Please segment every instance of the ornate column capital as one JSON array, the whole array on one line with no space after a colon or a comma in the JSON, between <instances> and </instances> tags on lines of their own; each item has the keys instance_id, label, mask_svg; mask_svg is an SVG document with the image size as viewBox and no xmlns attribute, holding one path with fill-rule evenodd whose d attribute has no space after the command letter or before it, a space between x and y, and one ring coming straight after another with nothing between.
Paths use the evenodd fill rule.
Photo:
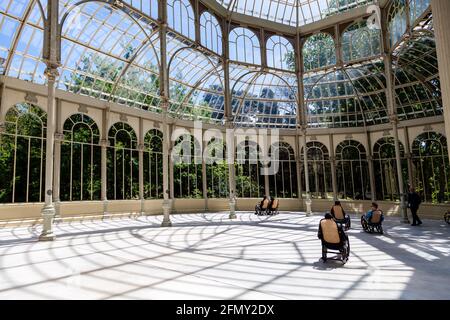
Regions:
<instances>
[{"instance_id":1,"label":"ornate column capital","mask_svg":"<svg viewBox=\"0 0 450 320\"><path fill-rule=\"evenodd\" d=\"M412 158L412 154L410 153L405 153L405 158L409 160L413 159Z\"/></svg>"},{"instance_id":2,"label":"ornate column capital","mask_svg":"<svg viewBox=\"0 0 450 320\"><path fill-rule=\"evenodd\" d=\"M301 134L306 136L307 130L307 125L303 124L302 124L300 125L299 126L299 130L301 133Z\"/></svg>"},{"instance_id":3,"label":"ornate column capital","mask_svg":"<svg viewBox=\"0 0 450 320\"><path fill-rule=\"evenodd\" d=\"M373 161L373 156L371 155L367 155L366 157L368 161Z\"/></svg>"},{"instance_id":4,"label":"ornate column capital","mask_svg":"<svg viewBox=\"0 0 450 320\"><path fill-rule=\"evenodd\" d=\"M138 144L137 148L139 152L143 152L145 149L145 145L143 144Z\"/></svg>"},{"instance_id":5,"label":"ornate column capital","mask_svg":"<svg viewBox=\"0 0 450 320\"><path fill-rule=\"evenodd\" d=\"M399 119L397 115L395 114L389 116L389 120L391 124L397 124L399 123Z\"/></svg>"},{"instance_id":6,"label":"ornate column capital","mask_svg":"<svg viewBox=\"0 0 450 320\"><path fill-rule=\"evenodd\" d=\"M45 68L44 74L50 82L51 81L55 81L58 76L59 76L59 72L56 65L53 65L49 64L46 69Z\"/></svg>"}]
</instances>

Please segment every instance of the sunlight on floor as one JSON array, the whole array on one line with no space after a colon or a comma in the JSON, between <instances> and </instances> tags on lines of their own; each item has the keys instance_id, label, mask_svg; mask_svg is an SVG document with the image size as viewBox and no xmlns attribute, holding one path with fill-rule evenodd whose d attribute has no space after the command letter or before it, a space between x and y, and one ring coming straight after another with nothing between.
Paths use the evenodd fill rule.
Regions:
<instances>
[{"instance_id":1,"label":"sunlight on floor","mask_svg":"<svg viewBox=\"0 0 450 320\"><path fill-rule=\"evenodd\" d=\"M406 228L395 219L388 219L385 223L386 235L365 234L355 219L349 232L351 251L349 262L344 266L337 262L319 262L321 246L316 234L320 216L305 217L302 213L283 213L274 217L259 217L247 212L241 212L236 220L230 221L226 213L172 215L173 228L160 228L161 216L154 216L104 221L90 221L55 224L57 239L53 242L36 242L40 228L4 228L0 230L0 299L223 299L450 299L450 277L448 270L450 263L450 229L437 221L427 221L422 228Z\"/></svg>"}]
</instances>

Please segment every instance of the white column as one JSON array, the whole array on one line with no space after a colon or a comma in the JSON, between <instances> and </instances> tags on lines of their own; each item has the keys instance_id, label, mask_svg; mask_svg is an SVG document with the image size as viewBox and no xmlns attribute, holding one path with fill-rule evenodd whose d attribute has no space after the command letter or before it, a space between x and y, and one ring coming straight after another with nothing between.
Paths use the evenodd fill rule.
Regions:
<instances>
[{"instance_id":1,"label":"white column","mask_svg":"<svg viewBox=\"0 0 450 320\"><path fill-rule=\"evenodd\" d=\"M53 185L53 172L54 142L55 120L55 80L58 75L58 72L56 68L48 67L45 72L45 74L48 80L47 113L46 147L45 164L45 204L41 212L43 219L43 230L38 240L45 241L54 240L56 237L53 232L53 223L55 212L55 208L53 202L53 193L52 189Z\"/></svg>"},{"instance_id":2,"label":"white column","mask_svg":"<svg viewBox=\"0 0 450 320\"><path fill-rule=\"evenodd\" d=\"M164 191L163 212L163 220L161 226L164 227L168 227L172 226L170 218L170 214L172 210L173 200L173 164L171 160L171 156L169 151L171 143L171 135L167 117L167 109L168 105L166 102L163 106L164 119L163 124L163 187ZM169 174L171 178L169 182Z\"/></svg>"},{"instance_id":3,"label":"white column","mask_svg":"<svg viewBox=\"0 0 450 320\"><path fill-rule=\"evenodd\" d=\"M143 120L141 117L139 120L139 139L138 150L139 172L139 196L141 208L140 209L140 215L145 214L145 207L144 186L144 147L145 149L144 143L144 139Z\"/></svg>"},{"instance_id":4,"label":"white column","mask_svg":"<svg viewBox=\"0 0 450 320\"><path fill-rule=\"evenodd\" d=\"M203 146L202 149L202 189L204 201L205 201L204 206L204 210L206 211L208 210L208 206L207 177L207 168L205 160L204 152L205 152L207 146L207 142L205 141L203 141L203 133L202 136L202 140L201 142Z\"/></svg>"},{"instance_id":5,"label":"white column","mask_svg":"<svg viewBox=\"0 0 450 320\"><path fill-rule=\"evenodd\" d=\"M108 211L107 187L107 149L109 145L108 135L109 123L109 108L105 108L102 113L102 138L100 142L101 150L101 200L103 203L103 214L106 215Z\"/></svg>"},{"instance_id":6,"label":"white column","mask_svg":"<svg viewBox=\"0 0 450 320\"><path fill-rule=\"evenodd\" d=\"M296 160L297 188L298 188L297 192L297 196L299 200L300 204L301 202L302 197L301 193L302 191L301 176L301 164L300 166L301 158L301 149L298 132L295 136L295 150L296 154L295 158Z\"/></svg>"},{"instance_id":7,"label":"white column","mask_svg":"<svg viewBox=\"0 0 450 320\"><path fill-rule=\"evenodd\" d=\"M161 226L164 227L168 227L172 226L170 218L170 214L172 210L173 202L173 165L170 158L171 142L171 138L170 125L168 117L169 101L169 81L167 65L167 0L159 0L159 20L160 28L159 32L160 42L160 84L161 106L163 118L163 184L164 198L162 207L164 216Z\"/></svg>"},{"instance_id":8,"label":"white column","mask_svg":"<svg viewBox=\"0 0 450 320\"><path fill-rule=\"evenodd\" d=\"M369 175L369 179L371 196L371 200L374 201L376 200L376 194L375 189L376 191L375 182L375 178L374 167L372 149L372 145L371 141L370 132L366 132L367 152L367 156Z\"/></svg>"},{"instance_id":9,"label":"white column","mask_svg":"<svg viewBox=\"0 0 450 320\"><path fill-rule=\"evenodd\" d=\"M107 205L108 200L107 199L107 148L110 142L106 139L102 139L100 142L101 148L101 199L103 203L103 214L106 214L108 210Z\"/></svg>"},{"instance_id":10,"label":"white column","mask_svg":"<svg viewBox=\"0 0 450 320\"><path fill-rule=\"evenodd\" d=\"M62 131L61 120L61 102L57 99L56 108L56 129L55 138L54 161L54 166L53 189L53 194L55 210L55 218L61 218L60 211L60 177L61 171L60 173L61 155L61 144L64 138Z\"/></svg>"},{"instance_id":11,"label":"white column","mask_svg":"<svg viewBox=\"0 0 450 320\"><path fill-rule=\"evenodd\" d=\"M367 157L368 165L369 175L371 194L371 200L374 201L376 200L376 196L375 191L376 190L375 185L375 176L374 171L373 156L370 154L369 153Z\"/></svg>"},{"instance_id":12,"label":"white column","mask_svg":"<svg viewBox=\"0 0 450 320\"><path fill-rule=\"evenodd\" d=\"M333 199L334 201L338 200L337 192L337 188L336 169L336 159L334 149L334 144L333 135L331 134L329 135L330 151L329 149L330 157L330 161L332 180Z\"/></svg>"},{"instance_id":13,"label":"white column","mask_svg":"<svg viewBox=\"0 0 450 320\"><path fill-rule=\"evenodd\" d=\"M55 139L54 160L54 170L53 189L53 193L55 209L55 218L61 218L60 211L60 176L61 172L60 168L61 160L61 144L64 138L63 134L58 131L55 135Z\"/></svg>"},{"instance_id":14,"label":"white column","mask_svg":"<svg viewBox=\"0 0 450 320\"><path fill-rule=\"evenodd\" d=\"M408 184L411 186L415 186L414 175L413 170L412 159L412 155L410 149L410 144L408 128L406 127L404 128L405 140L405 155L407 160L408 174Z\"/></svg>"},{"instance_id":15,"label":"white column","mask_svg":"<svg viewBox=\"0 0 450 320\"><path fill-rule=\"evenodd\" d=\"M303 126L302 131L302 138L304 151L303 156L304 167L305 177L305 184L306 198L305 202L306 206L306 216L310 216L312 212L311 207L312 202L311 198L309 182L308 166L307 151L306 127L307 126Z\"/></svg>"},{"instance_id":16,"label":"white column","mask_svg":"<svg viewBox=\"0 0 450 320\"><path fill-rule=\"evenodd\" d=\"M448 147L449 159L450 157L450 31L450 1L446 0L431 0L432 13L433 17L433 24L435 32L435 37L439 70L442 100L443 105L445 126Z\"/></svg>"},{"instance_id":17,"label":"white column","mask_svg":"<svg viewBox=\"0 0 450 320\"><path fill-rule=\"evenodd\" d=\"M407 212L407 209L405 196L403 179L401 161L400 148L398 134L398 116L391 116L390 118L393 128L393 132L395 145L396 157L396 166L399 186L400 202L400 206L402 217L402 223L409 223Z\"/></svg>"},{"instance_id":18,"label":"white column","mask_svg":"<svg viewBox=\"0 0 450 320\"><path fill-rule=\"evenodd\" d=\"M226 134L227 156L228 169L229 181L229 206L230 210L229 219L236 219L237 217L235 212L236 208L236 187L234 155L235 157L235 142L234 131L231 120L226 122L227 130Z\"/></svg>"}]
</instances>

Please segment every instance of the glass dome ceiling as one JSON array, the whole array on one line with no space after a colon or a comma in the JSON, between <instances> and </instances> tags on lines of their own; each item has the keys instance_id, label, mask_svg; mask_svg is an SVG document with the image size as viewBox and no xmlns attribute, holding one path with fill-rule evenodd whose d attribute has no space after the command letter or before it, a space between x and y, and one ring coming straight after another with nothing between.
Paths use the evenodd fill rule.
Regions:
<instances>
[{"instance_id":1,"label":"glass dome ceiling","mask_svg":"<svg viewBox=\"0 0 450 320\"><path fill-rule=\"evenodd\" d=\"M339 128L382 124L389 122L381 31L368 30L366 22L359 20L342 30L340 50L335 44L335 36L323 31L298 40L303 44L301 53L303 65L297 65L295 38L279 34L266 36L265 44L257 30L236 25L225 38L217 17L208 11L201 11L198 18L189 0L168 0L168 29L166 51L161 50L159 24L157 16L159 1L123 0L124 6L119 8L106 1L59 0L60 10L62 59L57 82L58 89L150 112L161 113L161 58L165 56L167 61L169 114L174 118L189 120L199 119L209 123L221 124L225 121L227 95L229 100L228 114L237 126L295 129L303 118L309 128ZM396 109L400 119L405 120L442 115L442 106L433 25L428 0L394 0L388 9L388 32L384 35L390 44ZM42 58L43 38L43 17L47 4L46 0L8 0L0 2L0 75L45 85L45 64ZM250 10L249 3L253 4L253 12L267 11L277 16L282 5L291 5L294 11L309 8L311 17L329 14L338 2L340 10L360 5L369 1L335 0L275 0L271 1L241 0L233 2L222 0L222 4ZM227 55L230 59L226 69L223 63L224 55L222 41L227 38L229 42ZM407 24L413 28L407 33ZM323 7L325 11L312 11ZM71 26L70 21L79 22Z\"/></svg>"},{"instance_id":2,"label":"glass dome ceiling","mask_svg":"<svg viewBox=\"0 0 450 320\"><path fill-rule=\"evenodd\" d=\"M357 7L373 3L373 0L215 0L231 12L235 12L292 26L301 26L318 21L335 14Z\"/></svg>"}]
</instances>

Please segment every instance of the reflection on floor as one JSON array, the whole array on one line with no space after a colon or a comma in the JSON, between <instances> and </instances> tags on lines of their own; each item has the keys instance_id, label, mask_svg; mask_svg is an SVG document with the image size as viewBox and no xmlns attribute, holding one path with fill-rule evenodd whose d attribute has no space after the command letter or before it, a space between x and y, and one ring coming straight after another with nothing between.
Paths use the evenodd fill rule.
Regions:
<instances>
[{"instance_id":1,"label":"reflection on floor","mask_svg":"<svg viewBox=\"0 0 450 320\"><path fill-rule=\"evenodd\" d=\"M450 299L450 226L443 221L425 221L419 228L401 224L396 217L385 220L385 236L363 233L356 217L352 222L352 228L349 232L351 251L349 262L343 268L339 262L319 262L321 247L317 235L319 216L306 217L303 213L283 212L275 217L258 217L248 212L240 212L236 220L230 221L226 213L172 215L172 228L160 228L161 216L140 217L136 219L123 218L119 220L61 223L55 224L56 242L37 242L40 227L4 228L0 230L0 299Z\"/></svg>"}]
</instances>

